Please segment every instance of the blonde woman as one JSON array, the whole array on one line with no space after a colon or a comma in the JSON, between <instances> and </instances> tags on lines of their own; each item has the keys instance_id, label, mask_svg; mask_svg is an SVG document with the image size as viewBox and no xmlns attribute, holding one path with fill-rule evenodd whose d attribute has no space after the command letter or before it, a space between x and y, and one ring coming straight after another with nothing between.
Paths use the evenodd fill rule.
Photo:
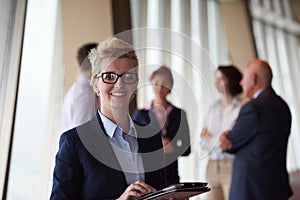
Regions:
<instances>
[{"instance_id":1,"label":"blonde woman","mask_svg":"<svg viewBox=\"0 0 300 200\"><path fill-rule=\"evenodd\" d=\"M79 199L89 200L94 199L114 199L125 200L134 199L147 193L156 191L165 187L164 160L161 139L159 135L153 134L153 130L139 127L134 124L129 114L129 104L137 88L138 78L138 59L132 46L120 39L114 37L101 42L97 48L92 50L89 56L92 66L92 78L91 83L94 90L101 100L100 108L92 119L86 123L63 133L60 139L60 144L58 152L56 156L56 163L54 171L51 199L55 199L59 200L68 199L72 200Z\"/></svg>"}]
</instances>

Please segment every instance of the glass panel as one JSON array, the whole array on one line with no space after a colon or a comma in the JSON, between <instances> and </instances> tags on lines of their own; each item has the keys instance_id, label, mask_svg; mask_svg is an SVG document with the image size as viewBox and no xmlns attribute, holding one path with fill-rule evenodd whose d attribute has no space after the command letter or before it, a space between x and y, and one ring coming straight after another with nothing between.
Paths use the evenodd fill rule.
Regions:
<instances>
[{"instance_id":1,"label":"glass panel","mask_svg":"<svg viewBox=\"0 0 300 200\"><path fill-rule=\"evenodd\" d=\"M2 194L5 189L6 183L6 170L9 160L10 144L14 120L14 116L16 97L19 71L21 48L22 50L23 24L25 15L26 1L19 1L1 0L0 5L0 67L0 116L0 185L0 198L6 194Z\"/></svg>"},{"instance_id":2,"label":"glass panel","mask_svg":"<svg viewBox=\"0 0 300 200\"><path fill-rule=\"evenodd\" d=\"M28 2L28 6L26 12L26 24L24 36L24 42L22 54L22 62L20 76L14 133L8 184L6 199L38 200L43 199L49 199L49 194L51 186L53 165L56 150L53 140L56 144L58 131L57 122L59 113L57 107L60 103L58 95L62 93L63 77L62 52L61 33L57 30L61 30L59 25L61 18L58 11L60 11L58 2L51 0L45 1L33 0Z\"/></svg>"}]
</instances>

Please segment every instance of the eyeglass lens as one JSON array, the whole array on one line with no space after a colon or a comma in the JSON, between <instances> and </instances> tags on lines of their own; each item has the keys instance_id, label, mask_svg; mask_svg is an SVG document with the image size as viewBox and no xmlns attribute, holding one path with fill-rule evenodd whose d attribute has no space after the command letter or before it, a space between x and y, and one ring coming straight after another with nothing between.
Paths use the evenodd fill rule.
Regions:
<instances>
[{"instance_id":1,"label":"eyeglass lens","mask_svg":"<svg viewBox=\"0 0 300 200\"><path fill-rule=\"evenodd\" d=\"M128 72L123 74L117 74L113 72L105 72L101 74L102 79L104 83L106 83L113 84L117 82L120 76L123 82L123 83L128 84L132 84L136 82L138 78L136 73L132 73Z\"/></svg>"}]
</instances>

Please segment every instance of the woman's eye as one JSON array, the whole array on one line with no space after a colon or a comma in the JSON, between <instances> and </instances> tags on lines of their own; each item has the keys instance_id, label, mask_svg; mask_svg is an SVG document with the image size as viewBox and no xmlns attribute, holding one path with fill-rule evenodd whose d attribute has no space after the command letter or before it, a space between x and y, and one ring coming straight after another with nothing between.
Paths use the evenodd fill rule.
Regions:
<instances>
[{"instance_id":1,"label":"woman's eye","mask_svg":"<svg viewBox=\"0 0 300 200\"><path fill-rule=\"evenodd\" d=\"M114 80L115 76L114 74L105 74L104 79L109 80Z\"/></svg>"},{"instance_id":2,"label":"woman's eye","mask_svg":"<svg viewBox=\"0 0 300 200\"><path fill-rule=\"evenodd\" d=\"M124 78L127 79L133 79L135 76L132 74L124 74Z\"/></svg>"}]
</instances>

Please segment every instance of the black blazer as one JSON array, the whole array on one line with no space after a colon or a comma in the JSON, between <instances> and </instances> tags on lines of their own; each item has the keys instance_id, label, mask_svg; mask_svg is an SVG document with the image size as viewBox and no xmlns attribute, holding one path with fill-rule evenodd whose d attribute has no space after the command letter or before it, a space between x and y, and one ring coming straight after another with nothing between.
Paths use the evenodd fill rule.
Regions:
<instances>
[{"instance_id":1,"label":"black blazer","mask_svg":"<svg viewBox=\"0 0 300 200\"><path fill-rule=\"evenodd\" d=\"M228 137L232 141L233 145L231 152L236 154L234 162L231 188L230 195L230 200L251 200L255 199L268 200L272 199L281 200L285 200L292 195L286 167L286 163L287 145L291 127L291 114L288 106L274 91L270 86L262 92L256 99L252 99L242 107L236 123Z\"/></svg>"},{"instance_id":2,"label":"black blazer","mask_svg":"<svg viewBox=\"0 0 300 200\"><path fill-rule=\"evenodd\" d=\"M90 121L78 127L72 129L62 134L60 140L59 149L56 158L56 164L54 169L52 193L50 199L55 200L62 200L66 199L73 200L82 199L86 200L115 199L119 197L126 189L127 185L124 174L121 169L117 159L104 131L102 122L98 112ZM161 138L155 134L151 128L144 128L137 126L137 131L139 150L142 155L143 163L145 171L145 182L158 190L165 187L164 159L162 148Z\"/></svg>"}]
</instances>

